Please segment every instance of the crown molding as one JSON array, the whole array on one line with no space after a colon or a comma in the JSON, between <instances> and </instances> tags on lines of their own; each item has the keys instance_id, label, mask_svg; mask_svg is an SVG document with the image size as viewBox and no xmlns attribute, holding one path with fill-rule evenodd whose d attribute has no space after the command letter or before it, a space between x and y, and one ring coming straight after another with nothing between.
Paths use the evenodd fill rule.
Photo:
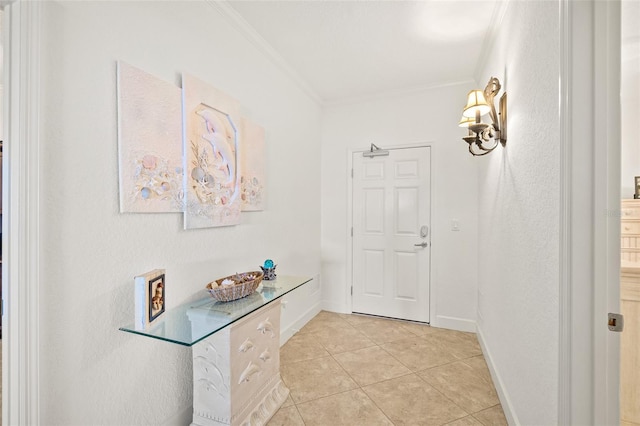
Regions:
<instances>
[{"instance_id":1,"label":"crown molding","mask_svg":"<svg viewBox=\"0 0 640 426\"><path fill-rule=\"evenodd\" d=\"M255 30L226 0L206 0L206 3L214 10L226 19L244 36L281 70L293 80L303 91L307 95L315 102L322 107L324 101L319 95L299 73L293 69L285 59Z\"/></svg>"},{"instance_id":2,"label":"crown molding","mask_svg":"<svg viewBox=\"0 0 640 426\"><path fill-rule=\"evenodd\" d=\"M472 79L463 80L439 83L435 84L415 86L399 89L397 89L359 96L340 98L333 100L323 101L323 107L331 107L348 105L368 102L412 95L441 88L462 85L476 85L476 81Z\"/></svg>"}]
</instances>

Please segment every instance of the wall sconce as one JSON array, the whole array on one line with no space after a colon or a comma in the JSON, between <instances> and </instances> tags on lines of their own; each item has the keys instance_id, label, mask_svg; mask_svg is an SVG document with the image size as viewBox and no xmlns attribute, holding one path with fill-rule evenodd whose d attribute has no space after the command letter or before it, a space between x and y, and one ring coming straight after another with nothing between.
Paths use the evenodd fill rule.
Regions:
<instances>
[{"instance_id":1,"label":"wall sconce","mask_svg":"<svg viewBox=\"0 0 640 426\"><path fill-rule=\"evenodd\" d=\"M501 97L499 103L499 114L496 114L496 110L494 104L494 98L502 88L498 78L492 77L483 91L479 90L471 90L468 95L467 103L463 110L463 115L459 123L459 127L466 127L469 131L469 135L463 138L469 145L469 152L475 156L480 156L488 154L496 148L499 143L505 146L507 139L507 96L506 91ZM481 121L481 116L489 114L491 121L490 125ZM484 143L489 143L489 147L485 146Z\"/></svg>"}]
</instances>

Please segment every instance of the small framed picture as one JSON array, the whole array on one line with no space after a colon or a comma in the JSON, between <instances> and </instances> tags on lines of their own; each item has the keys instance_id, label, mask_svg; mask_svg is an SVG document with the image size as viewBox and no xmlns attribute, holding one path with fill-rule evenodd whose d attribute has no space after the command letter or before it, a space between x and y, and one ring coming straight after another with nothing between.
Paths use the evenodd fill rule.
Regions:
<instances>
[{"instance_id":1,"label":"small framed picture","mask_svg":"<svg viewBox=\"0 0 640 426\"><path fill-rule=\"evenodd\" d=\"M148 290L148 296L149 300L147 302L149 306L149 322L153 322L160 315L165 312L164 296L165 278L165 273L153 279L148 282L149 289Z\"/></svg>"},{"instance_id":2,"label":"small framed picture","mask_svg":"<svg viewBox=\"0 0 640 426\"><path fill-rule=\"evenodd\" d=\"M640 176L635 176L635 186L634 184L635 192L634 197L635 199L639 199L640 197Z\"/></svg>"},{"instance_id":3,"label":"small framed picture","mask_svg":"<svg viewBox=\"0 0 640 426\"><path fill-rule=\"evenodd\" d=\"M135 322L136 328L143 329L147 328L155 322L165 311L166 282L164 269L157 269L135 277Z\"/></svg>"}]
</instances>

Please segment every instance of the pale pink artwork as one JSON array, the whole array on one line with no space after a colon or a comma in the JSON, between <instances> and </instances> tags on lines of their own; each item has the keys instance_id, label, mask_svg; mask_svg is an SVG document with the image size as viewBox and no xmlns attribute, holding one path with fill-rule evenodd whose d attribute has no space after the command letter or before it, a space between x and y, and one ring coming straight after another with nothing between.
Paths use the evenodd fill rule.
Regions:
<instances>
[{"instance_id":1,"label":"pale pink artwork","mask_svg":"<svg viewBox=\"0 0 640 426\"><path fill-rule=\"evenodd\" d=\"M183 88L184 152L184 189L185 199L184 222L185 229L201 228L234 225L240 222L241 199L240 194L240 171L241 165L239 160L240 132L239 105L237 101L209 84L187 74L183 74L182 83Z\"/></svg>"},{"instance_id":2,"label":"pale pink artwork","mask_svg":"<svg viewBox=\"0 0 640 426\"><path fill-rule=\"evenodd\" d=\"M183 176L182 145L181 90L176 86L123 62L117 62L118 124L120 204L120 212L146 213L159 212L181 212L183 208Z\"/></svg>"},{"instance_id":3,"label":"pale pink artwork","mask_svg":"<svg viewBox=\"0 0 640 426\"><path fill-rule=\"evenodd\" d=\"M242 171L240 179L240 187L243 211L259 211L264 210L265 206L266 173L265 164L265 133L264 128L243 117L241 118L242 127L242 155L241 159Z\"/></svg>"}]
</instances>

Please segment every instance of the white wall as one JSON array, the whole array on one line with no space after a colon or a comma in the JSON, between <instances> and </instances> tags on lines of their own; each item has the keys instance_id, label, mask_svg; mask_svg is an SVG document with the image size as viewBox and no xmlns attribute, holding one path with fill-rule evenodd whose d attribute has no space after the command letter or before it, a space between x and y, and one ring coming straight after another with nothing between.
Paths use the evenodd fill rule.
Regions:
<instances>
[{"instance_id":1,"label":"white wall","mask_svg":"<svg viewBox=\"0 0 640 426\"><path fill-rule=\"evenodd\" d=\"M640 139L638 131L638 117L640 117L640 31L637 24L640 19L640 2L624 1L621 3L622 13L622 47L621 106L622 118L621 123L622 139L622 152L621 195L623 199L633 198L634 191L634 176L640 176Z\"/></svg>"},{"instance_id":2,"label":"white wall","mask_svg":"<svg viewBox=\"0 0 640 426\"><path fill-rule=\"evenodd\" d=\"M498 150L479 161L478 197L479 201L479 252L484 255L479 267L478 330L489 362L493 369L505 412L511 424L557 424L558 389L559 249L559 113L558 109L559 41L559 8L555 2L532 1L528 2L510 2L487 63L479 80L485 82L492 76L499 78L508 94L508 140L506 149Z\"/></svg>"},{"instance_id":3,"label":"white wall","mask_svg":"<svg viewBox=\"0 0 640 426\"><path fill-rule=\"evenodd\" d=\"M234 272L256 268L267 258L275 259L280 273L314 275L320 273L320 108L208 2L47 2L43 7L41 113L41 209L40 330L41 418L45 424L86 425L158 425L188 410L191 402L191 366L190 349L118 331L118 327L133 321L133 276L155 268L167 269L167 308L202 290L208 281ZM243 114L266 129L268 181L268 204L265 212L244 213L241 226L184 231L180 214L119 214L118 209L118 172L116 104L116 60L122 60L178 85L182 71L195 75L240 100ZM317 282L295 292L283 314L283 327L297 328L296 321L319 307L320 293Z\"/></svg>"},{"instance_id":4,"label":"white wall","mask_svg":"<svg viewBox=\"0 0 640 426\"><path fill-rule=\"evenodd\" d=\"M349 196L348 191L348 166L350 151L367 150L372 142L383 148L409 144L427 143L431 145L432 167L432 298L436 308L431 313L432 325L474 331L477 300L477 199L476 186L478 161L467 152L467 144L461 139L466 133L457 126L467 94L474 86L468 82L459 84L422 90L412 93L328 107L324 110L322 130L322 253L323 305L326 309L343 312L351 312L349 289L351 281L346 261L351 242L347 232ZM451 231L451 219L459 219L461 231Z\"/></svg>"}]
</instances>

